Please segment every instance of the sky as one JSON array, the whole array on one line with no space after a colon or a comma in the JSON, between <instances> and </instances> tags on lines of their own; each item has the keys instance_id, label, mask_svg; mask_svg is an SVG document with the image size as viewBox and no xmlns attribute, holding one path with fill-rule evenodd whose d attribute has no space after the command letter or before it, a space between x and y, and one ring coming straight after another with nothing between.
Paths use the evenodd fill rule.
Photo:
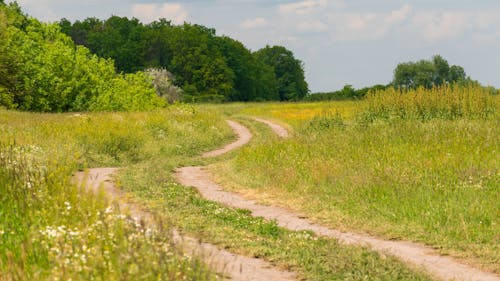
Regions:
<instances>
[{"instance_id":1,"label":"sky","mask_svg":"<svg viewBox=\"0 0 500 281\"><path fill-rule=\"evenodd\" d=\"M44 21L57 21L63 17L73 21L93 17L105 19L112 15L134 17L146 23L163 17L177 24L191 22L215 28L218 34L229 36L240 41L253 51L269 45L282 45L293 51L296 57L304 63L306 79L312 92L337 90L348 84L358 88L379 84L387 84L392 80L393 72L398 63L423 59L429 59L438 54L444 57L451 64L463 66L467 75L483 84L500 87L500 0L422 0L414 1L392 0L184 0L161 1L156 0L17 0L26 13Z\"/></svg>"}]
</instances>

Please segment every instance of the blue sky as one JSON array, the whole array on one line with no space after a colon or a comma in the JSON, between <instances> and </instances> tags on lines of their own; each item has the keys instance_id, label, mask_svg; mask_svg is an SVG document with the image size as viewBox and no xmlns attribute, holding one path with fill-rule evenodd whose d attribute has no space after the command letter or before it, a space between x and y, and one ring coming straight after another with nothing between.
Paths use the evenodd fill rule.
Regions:
<instances>
[{"instance_id":1,"label":"blue sky","mask_svg":"<svg viewBox=\"0 0 500 281\"><path fill-rule=\"evenodd\" d=\"M326 91L338 89L350 83L357 88L380 83L384 84L390 82L395 66L400 62L422 59L429 59L436 54L440 54L452 64L463 65L468 75L484 84L500 87L500 0L427 0L413 1L391 0L279 0L275 1L255 0L185 0L171 1L149 0L78 0L18 0L22 7L31 15L45 21L56 21L63 17L73 20L92 16L104 19L112 15L135 17L147 23L162 16L176 23L187 21L216 28L219 35L227 35L239 40L252 50L256 50L267 45L282 45L292 50L305 64L306 77L312 91Z\"/></svg>"}]
</instances>

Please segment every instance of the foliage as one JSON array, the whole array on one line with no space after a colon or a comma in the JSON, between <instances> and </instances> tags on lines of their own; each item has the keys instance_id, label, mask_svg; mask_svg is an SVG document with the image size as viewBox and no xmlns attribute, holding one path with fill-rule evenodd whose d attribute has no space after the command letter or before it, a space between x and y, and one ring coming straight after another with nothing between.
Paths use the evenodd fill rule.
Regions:
<instances>
[{"instance_id":1,"label":"foliage","mask_svg":"<svg viewBox=\"0 0 500 281\"><path fill-rule=\"evenodd\" d=\"M306 96L303 100L306 101L319 101L342 100L356 100L364 98L370 91L378 91L386 89L389 86L381 85L376 85L359 89L355 89L350 85L346 85L340 90L332 92L320 93L314 93Z\"/></svg>"},{"instance_id":2,"label":"foliage","mask_svg":"<svg viewBox=\"0 0 500 281\"><path fill-rule=\"evenodd\" d=\"M168 69L174 76L174 84L184 89L184 101L254 101L299 99L307 94L308 90L304 77L302 63L294 58L292 53L283 47L273 47L271 51L284 56L279 62L264 58L265 48L260 55L255 55L240 42L225 36L217 36L215 30L201 25L187 23L176 26L163 19L145 25L136 20L113 16L104 21L92 18L72 23L65 19L60 21L61 29L79 44L83 44L99 56L115 59L118 71L130 72L150 68Z\"/></svg>"},{"instance_id":3,"label":"foliage","mask_svg":"<svg viewBox=\"0 0 500 281\"><path fill-rule=\"evenodd\" d=\"M436 118L443 119L458 119L462 118L475 119L487 119L497 117L497 105L495 100L488 89L476 84L469 84L465 86L455 85L445 85L429 89L425 89L421 87L416 89L400 90L393 88L389 88L382 91L371 92L367 97L368 109L363 113L363 117L371 120L381 118L388 119L392 118L409 119L428 120Z\"/></svg>"},{"instance_id":4,"label":"foliage","mask_svg":"<svg viewBox=\"0 0 500 281\"><path fill-rule=\"evenodd\" d=\"M165 69L160 69L150 68L145 70L145 73L151 77L153 85L156 91L157 95L161 97L170 103L173 103L181 100L183 94L181 89L173 84L174 77L170 72Z\"/></svg>"},{"instance_id":5,"label":"foliage","mask_svg":"<svg viewBox=\"0 0 500 281\"><path fill-rule=\"evenodd\" d=\"M296 59L291 51L281 46L266 46L266 47L258 51L254 54L258 60L273 68L278 84L278 90L280 101L299 100L305 97L309 93L307 81L305 81L303 64L300 60Z\"/></svg>"},{"instance_id":6,"label":"foliage","mask_svg":"<svg viewBox=\"0 0 500 281\"><path fill-rule=\"evenodd\" d=\"M447 61L437 54L430 60L422 60L415 62L399 63L394 72L394 78L392 83L394 87L408 89L422 87L429 89L435 86L440 86L446 84L451 84L461 82L465 82L469 80L466 76L464 69L460 66L454 65L450 66Z\"/></svg>"},{"instance_id":7,"label":"foliage","mask_svg":"<svg viewBox=\"0 0 500 281\"><path fill-rule=\"evenodd\" d=\"M91 110L145 110L162 106L160 99L150 93L154 91L151 85L147 83L143 74L116 75L112 61L99 58L91 53L84 47L75 45L68 36L61 33L59 25L55 24L45 24L22 14L16 3L0 7L0 17L7 18L1 23L6 27L1 29L0 54L2 61L0 65L0 72L3 78L0 79L0 104L8 108L15 108L23 110L46 112L80 111ZM96 104L108 101L113 104Z\"/></svg>"},{"instance_id":8,"label":"foliage","mask_svg":"<svg viewBox=\"0 0 500 281\"><path fill-rule=\"evenodd\" d=\"M134 74L121 74L110 80L101 90L99 95L91 101L89 109L95 111L146 111L165 106L165 101L158 98L155 90L151 88L151 78L142 72L138 72Z\"/></svg>"},{"instance_id":9,"label":"foliage","mask_svg":"<svg viewBox=\"0 0 500 281\"><path fill-rule=\"evenodd\" d=\"M245 48L243 44L233 39L225 37L217 37L216 41L222 53L226 59L228 66L233 70L235 77L234 84L234 88L228 100L235 101L252 101L279 100L276 78L272 68L256 59L249 50Z\"/></svg>"}]
</instances>

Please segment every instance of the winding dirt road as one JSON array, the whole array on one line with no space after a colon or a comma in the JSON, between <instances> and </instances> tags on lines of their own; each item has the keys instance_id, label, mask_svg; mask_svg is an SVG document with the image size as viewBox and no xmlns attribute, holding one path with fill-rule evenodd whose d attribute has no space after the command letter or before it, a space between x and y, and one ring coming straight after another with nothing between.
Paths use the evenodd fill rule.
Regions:
<instances>
[{"instance_id":1,"label":"winding dirt road","mask_svg":"<svg viewBox=\"0 0 500 281\"><path fill-rule=\"evenodd\" d=\"M236 122L229 120L227 120L228 125L231 127L238 137L236 141L226 145L223 148L207 152L201 155L206 158L220 156L246 144L252 139L252 135L248 129L244 126Z\"/></svg>"},{"instance_id":2,"label":"winding dirt road","mask_svg":"<svg viewBox=\"0 0 500 281\"><path fill-rule=\"evenodd\" d=\"M260 216L270 220L275 220L279 226L294 230L310 230L319 235L337 239L342 243L369 247L374 250L390 254L414 266L423 268L436 278L443 280L492 281L499 281L500 277L495 274L483 271L461 263L453 258L439 255L436 251L431 248L411 242L401 241L389 241L369 236L342 232L312 223L299 214L279 207L263 206L234 193L224 191L222 187L212 181L212 175L203 167L185 167L176 170L176 178L180 184L197 188L204 198L232 207L251 210L253 216ZM228 123L238 135L240 140L247 142L251 137L250 132L242 126L234 122ZM280 126L264 119L255 119L258 121L267 124L280 136L286 136L282 132L286 130Z\"/></svg>"},{"instance_id":3,"label":"winding dirt road","mask_svg":"<svg viewBox=\"0 0 500 281\"><path fill-rule=\"evenodd\" d=\"M239 281L266 281L270 280L279 281L292 281L296 280L296 275L291 272L278 269L271 264L261 259L253 258L234 254L225 250L220 249L216 246L208 243L201 243L196 239L186 236L182 236L177 230L173 230L172 236L174 243L182 249L185 254L201 258L211 269L222 274L226 280ZM117 203L120 209L127 212L134 220L141 220L151 226L154 222L154 216L152 213L145 211L138 205L125 200L125 194L118 188L114 184L113 177L119 169L117 168L96 168L87 170L87 172L80 172L75 175L75 180L81 184L85 183L85 188L96 193L102 188L108 198ZM203 157L213 157L221 155L245 144L250 140L252 136L248 129L238 123L231 121L227 121L228 123L238 135L238 140L228 145L221 149L203 154Z\"/></svg>"}]
</instances>

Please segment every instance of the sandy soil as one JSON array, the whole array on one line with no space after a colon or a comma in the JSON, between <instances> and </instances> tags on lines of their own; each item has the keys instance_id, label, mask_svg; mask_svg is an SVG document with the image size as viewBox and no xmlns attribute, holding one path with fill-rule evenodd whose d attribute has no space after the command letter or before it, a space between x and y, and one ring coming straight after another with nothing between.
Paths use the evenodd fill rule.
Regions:
<instances>
[{"instance_id":1,"label":"sandy soil","mask_svg":"<svg viewBox=\"0 0 500 281\"><path fill-rule=\"evenodd\" d=\"M196 187L204 198L232 207L251 210L253 216L260 216L270 220L275 220L281 226L293 230L310 230L320 235L338 239L341 243L366 246L374 250L390 254L418 268L422 268L437 278L443 280L459 280L496 281L500 280L500 276L471 267L460 262L450 257L440 255L431 248L411 242L401 241L389 241L369 236L342 232L312 223L299 214L282 208L260 205L253 201L244 198L234 193L224 191L222 187L213 182L211 174L203 167L186 167L176 170L176 177L182 185ZM242 126L233 122L229 123L235 132L239 135L240 139L248 141L251 137L250 132ZM280 126L269 121L261 119L263 123L268 124L276 133L286 131L284 128L278 129Z\"/></svg>"},{"instance_id":2,"label":"sandy soil","mask_svg":"<svg viewBox=\"0 0 500 281\"><path fill-rule=\"evenodd\" d=\"M248 129L244 126L238 123L233 121L227 120L228 125L232 128L235 133L237 134L238 138L236 141L229 144L220 149L214 150L205 153L201 155L206 158L211 157L215 157L229 152L248 143L251 139L252 135Z\"/></svg>"},{"instance_id":3,"label":"sandy soil","mask_svg":"<svg viewBox=\"0 0 500 281\"><path fill-rule=\"evenodd\" d=\"M281 138L288 138L289 136L289 132L283 127L277 124L265 119L259 118L252 118L255 120L259 122L263 123L267 125L272 129L275 134Z\"/></svg>"}]
</instances>

